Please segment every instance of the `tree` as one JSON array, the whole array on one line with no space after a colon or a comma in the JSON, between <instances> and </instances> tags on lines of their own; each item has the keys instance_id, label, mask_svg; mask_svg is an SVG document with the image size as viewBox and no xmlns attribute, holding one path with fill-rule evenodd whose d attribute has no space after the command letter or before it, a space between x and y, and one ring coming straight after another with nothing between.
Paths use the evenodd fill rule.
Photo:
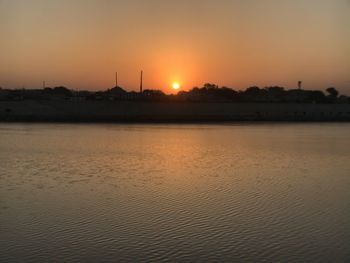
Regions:
<instances>
[{"instance_id":1,"label":"tree","mask_svg":"<svg viewBox=\"0 0 350 263\"><path fill-rule=\"evenodd\" d=\"M207 84L204 84L203 88L206 90L214 90L219 88L217 85L209 83L205 83Z\"/></svg>"},{"instance_id":2,"label":"tree","mask_svg":"<svg viewBox=\"0 0 350 263\"><path fill-rule=\"evenodd\" d=\"M66 96L71 96L72 94L72 92L67 88L63 86L57 86L59 87L55 87L52 91L54 94Z\"/></svg>"},{"instance_id":3,"label":"tree","mask_svg":"<svg viewBox=\"0 0 350 263\"><path fill-rule=\"evenodd\" d=\"M329 96L333 98L337 98L339 94L339 92L333 87L329 87L331 88L327 88L326 90L329 94Z\"/></svg>"}]
</instances>

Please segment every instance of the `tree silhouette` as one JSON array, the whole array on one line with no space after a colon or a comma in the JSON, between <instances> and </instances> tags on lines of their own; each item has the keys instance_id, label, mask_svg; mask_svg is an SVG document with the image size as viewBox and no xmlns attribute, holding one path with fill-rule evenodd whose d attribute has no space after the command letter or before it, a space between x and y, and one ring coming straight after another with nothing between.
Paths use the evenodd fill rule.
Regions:
<instances>
[{"instance_id":1,"label":"tree silhouette","mask_svg":"<svg viewBox=\"0 0 350 263\"><path fill-rule=\"evenodd\" d=\"M163 91L147 89L141 94L137 92L125 90L119 86L105 91L74 91L62 86L52 88L46 87L43 89L4 89L0 87L0 92L1 100L24 100L29 99L40 100L61 99L78 98L90 100L131 100L140 101L144 100L151 101L181 101L204 102L231 102L248 103L252 102L259 103L350 103L350 97L344 95L340 96L338 90L333 87L326 89L327 93L316 90L292 89L289 90L279 86L269 86L262 88L255 86L250 87L245 90L235 90L226 86L221 87L212 83L206 83L200 87L195 87L188 91L184 90L180 91L176 94L167 95Z\"/></svg>"},{"instance_id":2,"label":"tree silhouette","mask_svg":"<svg viewBox=\"0 0 350 263\"><path fill-rule=\"evenodd\" d=\"M333 87L329 87L331 88L327 88L326 90L329 94L329 96L333 98L337 98L339 94L339 92Z\"/></svg>"}]
</instances>

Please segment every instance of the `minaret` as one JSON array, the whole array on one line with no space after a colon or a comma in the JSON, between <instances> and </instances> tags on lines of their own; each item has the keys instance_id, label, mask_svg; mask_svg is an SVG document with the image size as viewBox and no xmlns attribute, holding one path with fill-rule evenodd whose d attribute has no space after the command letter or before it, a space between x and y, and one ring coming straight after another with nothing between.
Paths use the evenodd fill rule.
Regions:
<instances>
[{"instance_id":1,"label":"minaret","mask_svg":"<svg viewBox=\"0 0 350 263\"><path fill-rule=\"evenodd\" d=\"M143 71L141 71L140 84L140 93L144 92L143 91Z\"/></svg>"}]
</instances>

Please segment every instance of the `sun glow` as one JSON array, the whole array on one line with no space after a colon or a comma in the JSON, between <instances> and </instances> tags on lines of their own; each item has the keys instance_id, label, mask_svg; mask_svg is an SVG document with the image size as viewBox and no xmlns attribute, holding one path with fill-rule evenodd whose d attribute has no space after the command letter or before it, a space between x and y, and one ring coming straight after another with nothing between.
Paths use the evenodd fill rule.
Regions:
<instances>
[{"instance_id":1,"label":"sun glow","mask_svg":"<svg viewBox=\"0 0 350 263\"><path fill-rule=\"evenodd\" d=\"M181 87L180 83L176 82L175 81L172 85L172 88L175 90L177 90L181 88Z\"/></svg>"}]
</instances>

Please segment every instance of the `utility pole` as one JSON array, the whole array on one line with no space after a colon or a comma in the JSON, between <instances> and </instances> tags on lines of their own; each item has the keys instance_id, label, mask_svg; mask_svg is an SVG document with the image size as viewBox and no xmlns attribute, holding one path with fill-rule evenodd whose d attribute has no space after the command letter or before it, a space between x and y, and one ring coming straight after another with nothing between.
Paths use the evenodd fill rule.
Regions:
<instances>
[{"instance_id":1,"label":"utility pole","mask_svg":"<svg viewBox=\"0 0 350 263\"><path fill-rule=\"evenodd\" d=\"M116 72L115 75L115 87L118 87L118 72Z\"/></svg>"},{"instance_id":2,"label":"utility pole","mask_svg":"<svg viewBox=\"0 0 350 263\"><path fill-rule=\"evenodd\" d=\"M141 71L140 85L140 93L144 92L143 91L143 71Z\"/></svg>"}]
</instances>

